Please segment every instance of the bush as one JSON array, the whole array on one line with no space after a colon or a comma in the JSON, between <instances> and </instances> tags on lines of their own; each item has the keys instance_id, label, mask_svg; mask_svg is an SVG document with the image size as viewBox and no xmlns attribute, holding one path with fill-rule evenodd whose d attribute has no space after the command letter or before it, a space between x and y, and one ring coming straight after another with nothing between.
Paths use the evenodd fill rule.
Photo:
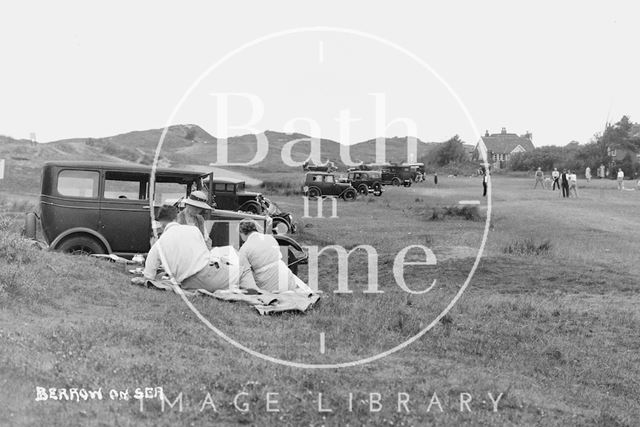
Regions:
<instances>
[{"instance_id":1,"label":"bush","mask_svg":"<svg viewBox=\"0 0 640 427\"><path fill-rule=\"evenodd\" d=\"M466 220L470 220L474 221L481 220L482 217L477 206L455 205L453 206L447 206L440 208L433 208L430 219L433 220L443 220L447 218L462 218Z\"/></svg>"},{"instance_id":2,"label":"bush","mask_svg":"<svg viewBox=\"0 0 640 427\"><path fill-rule=\"evenodd\" d=\"M271 194L276 194L288 196L297 195L303 195L302 189L300 184L288 182L278 181L263 181L260 186L263 191L267 197Z\"/></svg>"},{"instance_id":3,"label":"bush","mask_svg":"<svg viewBox=\"0 0 640 427\"><path fill-rule=\"evenodd\" d=\"M536 256L548 254L551 250L552 245L548 239L538 243L532 238L527 238L525 239L519 239L515 240L503 247L503 253L521 256Z\"/></svg>"}]
</instances>

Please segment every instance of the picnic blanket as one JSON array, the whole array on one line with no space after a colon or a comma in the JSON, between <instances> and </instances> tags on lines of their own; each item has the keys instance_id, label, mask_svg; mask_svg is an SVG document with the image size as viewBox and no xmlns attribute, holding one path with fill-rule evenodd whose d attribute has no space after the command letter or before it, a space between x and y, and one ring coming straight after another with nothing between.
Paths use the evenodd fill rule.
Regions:
<instances>
[{"instance_id":1,"label":"picnic blanket","mask_svg":"<svg viewBox=\"0 0 640 427\"><path fill-rule=\"evenodd\" d=\"M137 284L149 288L172 291L176 293L182 292L186 296L191 297L201 295L209 296L223 301L240 302L248 304L255 308L260 315L291 311L296 312L305 312L313 306L320 298L318 294L301 291L263 292L257 292L251 289L229 289L219 290L212 292L203 289L193 290L186 290L180 289L168 279L151 280L147 280L141 283L132 279L132 284Z\"/></svg>"}]
</instances>

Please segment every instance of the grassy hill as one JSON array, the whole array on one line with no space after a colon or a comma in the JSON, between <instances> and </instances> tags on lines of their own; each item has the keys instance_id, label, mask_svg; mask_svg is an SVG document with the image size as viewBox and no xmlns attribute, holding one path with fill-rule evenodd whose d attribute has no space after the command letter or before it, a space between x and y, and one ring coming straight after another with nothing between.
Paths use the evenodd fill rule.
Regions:
<instances>
[{"instance_id":1,"label":"grassy hill","mask_svg":"<svg viewBox=\"0 0 640 427\"><path fill-rule=\"evenodd\" d=\"M46 160L96 160L150 164L164 129L151 129L130 132L103 138L75 138L36 144L29 141L0 136L0 158L6 159L6 179L0 183L0 190L37 194L41 167ZM180 166L206 166L217 161L217 139L199 126L187 124L170 126L167 130L160 157L163 165ZM249 176L266 177L273 173L300 172L300 168L289 167L283 162L281 154L286 144L297 139L307 139L294 144L291 151L291 158L298 163L308 159L312 146L305 134L265 131L265 135L269 143L267 157L255 166L233 168ZM255 155L257 149L256 136L250 134L228 138L228 161L237 163L250 161ZM401 162L407 160L407 141L403 136L385 139L387 161ZM352 161L371 162L375 160L375 140L369 140L349 146ZM343 171L347 168L340 160L340 144L332 140L321 139L321 159L334 161ZM422 157L435 145L418 140L418 158Z\"/></svg>"}]
</instances>

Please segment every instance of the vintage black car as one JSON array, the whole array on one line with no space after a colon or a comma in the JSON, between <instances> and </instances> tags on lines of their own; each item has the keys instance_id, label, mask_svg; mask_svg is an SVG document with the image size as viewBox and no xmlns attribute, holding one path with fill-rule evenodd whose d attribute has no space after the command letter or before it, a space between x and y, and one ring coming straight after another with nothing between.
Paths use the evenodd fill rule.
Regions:
<instances>
[{"instance_id":1,"label":"vintage black car","mask_svg":"<svg viewBox=\"0 0 640 427\"><path fill-rule=\"evenodd\" d=\"M381 169L382 184L385 185L403 186L407 187L411 186L412 180L413 182L411 168L410 166L396 165L390 165L388 166L383 166Z\"/></svg>"},{"instance_id":2,"label":"vintage black car","mask_svg":"<svg viewBox=\"0 0 640 427\"><path fill-rule=\"evenodd\" d=\"M349 171L347 178L353 187L357 190L359 194L364 195L374 194L374 195L378 196L382 195L382 177L380 171L366 170Z\"/></svg>"},{"instance_id":3,"label":"vintage black car","mask_svg":"<svg viewBox=\"0 0 640 427\"><path fill-rule=\"evenodd\" d=\"M413 182L420 182L424 181L425 173L425 167L424 163L403 163L402 166L407 166L410 168L411 174L411 178Z\"/></svg>"},{"instance_id":4,"label":"vintage black car","mask_svg":"<svg viewBox=\"0 0 640 427\"><path fill-rule=\"evenodd\" d=\"M418 171L418 164L414 164L400 165L391 163L377 164L362 164L348 169L348 173L360 171L380 171L381 175L380 181L382 185L406 186L406 187L410 186L412 182L415 182Z\"/></svg>"},{"instance_id":5,"label":"vintage black car","mask_svg":"<svg viewBox=\"0 0 640 427\"><path fill-rule=\"evenodd\" d=\"M356 190L349 182L340 182L332 173L318 172L310 172L305 175L305 182L303 188L304 195L310 198L315 198L327 196L332 196L341 198L348 201L356 200L357 196Z\"/></svg>"},{"instance_id":6,"label":"vintage black car","mask_svg":"<svg viewBox=\"0 0 640 427\"><path fill-rule=\"evenodd\" d=\"M155 173L155 184L152 192L149 184L151 171L149 166L112 163L67 161L46 163L43 168L40 204L40 220L45 239L51 249L71 253L100 254L114 254L128 258L149 251L153 214L163 205L177 205L195 189L206 191L210 206L215 202L212 189L206 187L205 182L213 182L213 173L204 174L188 170L158 168ZM240 221L245 218L252 218L258 222L266 233L272 233L272 219L268 216L214 209L205 214L205 220L214 246L232 245L237 249L241 244L238 227ZM299 244L288 236L274 235L281 247L285 260L293 267L306 261L306 255ZM153 201L149 200L153 193Z\"/></svg>"},{"instance_id":7,"label":"vintage black car","mask_svg":"<svg viewBox=\"0 0 640 427\"><path fill-rule=\"evenodd\" d=\"M217 208L225 210L246 212L259 215L269 215L273 220L273 229L279 234L295 233L295 225L291 213L284 212L273 202L262 195L261 193L246 191L245 181L237 179L231 178L214 177L211 181L205 180L205 186L210 187L213 195L214 195Z\"/></svg>"}]
</instances>

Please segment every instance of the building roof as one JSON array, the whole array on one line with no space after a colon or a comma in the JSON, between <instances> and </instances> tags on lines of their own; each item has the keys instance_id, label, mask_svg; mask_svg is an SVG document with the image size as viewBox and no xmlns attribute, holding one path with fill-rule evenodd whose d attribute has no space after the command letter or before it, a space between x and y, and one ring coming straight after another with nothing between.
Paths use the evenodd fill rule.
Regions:
<instances>
[{"instance_id":1,"label":"building roof","mask_svg":"<svg viewBox=\"0 0 640 427\"><path fill-rule=\"evenodd\" d=\"M520 136L514 133L507 133L505 128L503 128L502 132L489 135L488 132L481 138L488 152L492 152L498 154L505 154L510 153L519 145L526 151L530 151L535 149L530 137L530 134Z\"/></svg>"}]
</instances>

